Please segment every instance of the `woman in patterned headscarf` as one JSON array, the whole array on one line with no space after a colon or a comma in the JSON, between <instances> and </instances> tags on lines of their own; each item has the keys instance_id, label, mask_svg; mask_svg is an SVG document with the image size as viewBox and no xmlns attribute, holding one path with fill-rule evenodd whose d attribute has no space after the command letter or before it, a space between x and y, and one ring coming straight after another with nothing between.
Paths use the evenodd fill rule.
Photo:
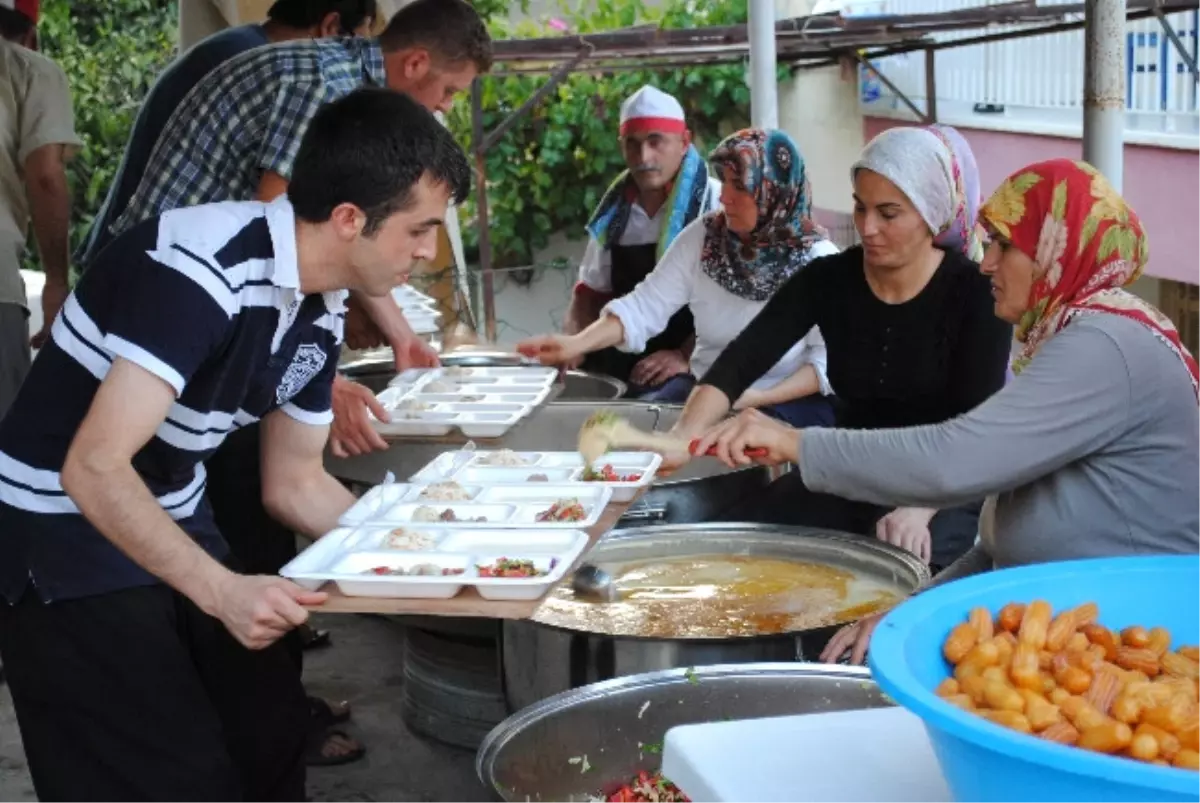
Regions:
<instances>
[{"instance_id":1,"label":"woman in patterned headscarf","mask_svg":"<svg viewBox=\"0 0 1200 803\"><path fill-rule=\"evenodd\" d=\"M1123 289L1144 271L1149 253L1145 232L1136 214L1092 166L1059 158L1025 167L1005 181L980 210L980 220L992 239L980 269L991 278L996 315L1017 325L1017 338L1023 345L1013 382L963 417L937 426L869 432L809 431L799 436L749 415L709 436L701 446L717 441L720 454L755 446L771 448L773 460L795 460L805 484L818 490L889 504L942 504L987 495L993 515L985 517L979 544L941 576L948 579L990 569L1052 561L1137 554L1195 554L1200 546L1197 488L1200 483L1198 375L1196 362L1182 345L1174 327L1157 309ZM873 619L846 629L832 640L823 658L835 661L848 647L859 661L874 625Z\"/></svg>"},{"instance_id":2,"label":"woman in patterned headscarf","mask_svg":"<svg viewBox=\"0 0 1200 803\"><path fill-rule=\"evenodd\" d=\"M561 364L587 353L615 345L637 353L686 304L695 318L697 344L690 361L692 373L672 401L685 401L695 380L757 314L778 288L812 260L838 251L811 218L811 194L804 163L794 142L784 132L747 129L726 138L709 157L722 180L722 209L704 216L687 226L673 242L651 274L630 293L608 304L598 321L574 336L551 335L532 338L518 345L519 351L549 364ZM834 418L825 371L825 345L814 327L793 344L739 401L742 406L755 406L797 425L831 424ZM790 379L787 391L781 395L775 389L783 379Z\"/></svg>"}]
</instances>

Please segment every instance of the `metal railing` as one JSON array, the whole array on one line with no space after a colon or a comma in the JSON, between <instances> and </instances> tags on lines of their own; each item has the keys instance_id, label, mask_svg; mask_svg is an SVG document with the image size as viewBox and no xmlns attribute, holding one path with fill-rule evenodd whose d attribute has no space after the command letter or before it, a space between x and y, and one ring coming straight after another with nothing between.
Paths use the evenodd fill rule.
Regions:
<instances>
[{"instance_id":1,"label":"metal railing","mask_svg":"<svg viewBox=\"0 0 1200 803\"><path fill-rule=\"evenodd\" d=\"M954 111L983 117L1005 115L1015 123L1041 119L1050 124L1078 125L1081 118L1084 76L1082 30L940 50L935 60L936 90L939 111ZM1197 84L1187 65L1155 17L1127 22L1126 50L1127 132L1195 136L1200 129ZM903 92L921 105L926 93L924 54L918 52L880 59L875 65ZM969 5L985 5L984 0L882 0L857 10L861 13L911 14L945 11ZM1194 62L1198 53L1198 11L1170 14L1166 17ZM897 105L885 86L874 85L868 78L863 81L862 105L865 113ZM942 35L943 41L967 37L971 33L953 32ZM1041 0L1049 4L1065 0Z\"/></svg>"}]
</instances>

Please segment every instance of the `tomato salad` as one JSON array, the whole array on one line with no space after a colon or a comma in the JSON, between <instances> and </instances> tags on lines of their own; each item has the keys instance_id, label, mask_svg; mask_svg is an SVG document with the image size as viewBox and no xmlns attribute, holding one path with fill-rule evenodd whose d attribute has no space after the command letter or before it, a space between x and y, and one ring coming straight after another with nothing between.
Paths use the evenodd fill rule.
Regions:
<instances>
[{"instance_id":1,"label":"tomato salad","mask_svg":"<svg viewBox=\"0 0 1200 803\"><path fill-rule=\"evenodd\" d=\"M609 795L605 800L616 803L690 803L689 799L673 784L664 778L661 773L650 773L643 770L638 775L615 792Z\"/></svg>"},{"instance_id":2,"label":"tomato salad","mask_svg":"<svg viewBox=\"0 0 1200 803\"><path fill-rule=\"evenodd\" d=\"M589 467L585 469L581 477L582 481L591 482L637 482L642 478L643 474L635 472L625 475L618 474L611 464L606 464L600 469Z\"/></svg>"},{"instance_id":3,"label":"tomato salad","mask_svg":"<svg viewBox=\"0 0 1200 803\"><path fill-rule=\"evenodd\" d=\"M526 559L511 559L503 557L488 565L476 565L480 578L532 578L545 576L557 566L557 559L551 559L549 571L538 569L532 560Z\"/></svg>"}]
</instances>

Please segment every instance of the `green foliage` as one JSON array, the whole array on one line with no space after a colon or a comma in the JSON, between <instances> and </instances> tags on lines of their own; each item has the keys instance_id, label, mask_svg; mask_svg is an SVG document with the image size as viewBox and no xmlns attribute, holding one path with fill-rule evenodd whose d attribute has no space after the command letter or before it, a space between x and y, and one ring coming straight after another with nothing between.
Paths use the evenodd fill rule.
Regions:
<instances>
[{"instance_id":1,"label":"green foliage","mask_svg":"<svg viewBox=\"0 0 1200 803\"><path fill-rule=\"evenodd\" d=\"M527 265L553 232L561 230L582 237L584 224L609 184L625 166L618 143L617 124L621 102L648 82L681 100L698 147L705 155L721 137L749 123L750 92L745 80L745 64L654 71L626 70L605 73L579 72L562 82L552 94L523 118L487 154L489 225L495 267ZM569 25L571 33L590 33L652 23L675 29L744 23L747 19L747 0L669 0L652 9L639 0L594 0L585 11L562 10L558 17ZM484 131L490 131L547 81L545 76L486 77L482 89ZM559 33L546 24L526 23L516 27L493 21L493 35L498 38L554 36ZM471 146L471 104L460 101L451 113L449 125L464 146ZM465 245L470 249L477 243L477 226L463 226ZM467 222L476 215L473 198L462 211Z\"/></svg>"},{"instance_id":2,"label":"green foliage","mask_svg":"<svg viewBox=\"0 0 1200 803\"><path fill-rule=\"evenodd\" d=\"M73 191L71 242L73 248L82 240L116 173L134 118L149 87L175 54L177 33L176 0L42 0L39 34L40 49L64 69L73 96L76 130L85 144L69 168Z\"/></svg>"}]
</instances>

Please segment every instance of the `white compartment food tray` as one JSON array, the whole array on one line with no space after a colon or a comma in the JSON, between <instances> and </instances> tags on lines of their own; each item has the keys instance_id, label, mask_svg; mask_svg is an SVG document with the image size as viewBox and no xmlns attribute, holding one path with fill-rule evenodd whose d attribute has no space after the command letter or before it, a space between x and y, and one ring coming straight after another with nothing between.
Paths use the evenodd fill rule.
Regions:
<instances>
[{"instance_id":1,"label":"white compartment food tray","mask_svg":"<svg viewBox=\"0 0 1200 803\"><path fill-rule=\"evenodd\" d=\"M486 386L500 392L517 388L550 387L556 381L558 374L557 369L532 365L528 366L453 366L434 368L409 369L395 376L389 384L415 389L430 385L463 386ZM454 392L453 390L439 391L434 387L427 392Z\"/></svg>"},{"instance_id":2,"label":"white compartment food tray","mask_svg":"<svg viewBox=\"0 0 1200 803\"><path fill-rule=\"evenodd\" d=\"M431 369L411 369L400 374L377 397L392 417L392 421L382 422L372 418L372 426L383 435L401 436L406 435L442 436L456 429L468 437L498 438L548 398L557 375L553 368L532 367L451 367Z\"/></svg>"},{"instance_id":3,"label":"white compartment food tray","mask_svg":"<svg viewBox=\"0 0 1200 803\"><path fill-rule=\"evenodd\" d=\"M486 487L471 483L459 483L470 498L463 500L437 500L423 496L430 485L393 483L374 487L361 497L338 521L343 526L354 526L366 524L417 529L491 529L513 527L524 529L585 529L596 525L612 498L612 490L597 483L569 485L547 483L510 487ZM587 519L571 522L537 522L536 516L558 500L576 498L587 511ZM414 522L413 517L419 507L430 507L439 512L449 508L461 519L485 517L485 522L459 521Z\"/></svg>"},{"instance_id":4,"label":"white compartment food tray","mask_svg":"<svg viewBox=\"0 0 1200 803\"><path fill-rule=\"evenodd\" d=\"M458 460L464 453L460 451L447 452L440 455L411 477L413 483L428 483L453 480L465 485L530 487L531 477L544 473L550 483L558 486L583 488L600 486L613 490L612 501L627 502L652 483L662 463L662 455L646 452L614 452L606 454L593 465L597 469L610 464L619 475L642 474L636 482L611 482L585 481L581 479L585 466L583 456L576 452L520 452L515 454L529 462L527 466L498 466L488 464L501 452L493 450L478 450L470 460Z\"/></svg>"},{"instance_id":5,"label":"white compartment food tray","mask_svg":"<svg viewBox=\"0 0 1200 803\"><path fill-rule=\"evenodd\" d=\"M424 304L431 305L435 304L435 300L430 296L417 290L410 285L402 285L393 289L392 294L398 305L403 306L414 304Z\"/></svg>"},{"instance_id":6,"label":"white compartment food tray","mask_svg":"<svg viewBox=\"0 0 1200 803\"><path fill-rule=\"evenodd\" d=\"M577 530L531 532L519 530L426 530L433 538L433 548L426 550L388 549L383 545L392 528L369 526L339 528L315 542L279 572L305 588L316 590L328 582L335 582L343 595L389 598L450 599L467 586L475 586L482 597L491 600L537 600L573 566L589 543L587 533ZM532 560L537 567L549 571L545 576L530 578L480 578L477 567L492 563L501 557ZM363 574L378 566L410 568L420 564L431 564L444 568L463 569L463 574L448 576L398 576ZM419 525L403 529L421 532Z\"/></svg>"}]
</instances>

